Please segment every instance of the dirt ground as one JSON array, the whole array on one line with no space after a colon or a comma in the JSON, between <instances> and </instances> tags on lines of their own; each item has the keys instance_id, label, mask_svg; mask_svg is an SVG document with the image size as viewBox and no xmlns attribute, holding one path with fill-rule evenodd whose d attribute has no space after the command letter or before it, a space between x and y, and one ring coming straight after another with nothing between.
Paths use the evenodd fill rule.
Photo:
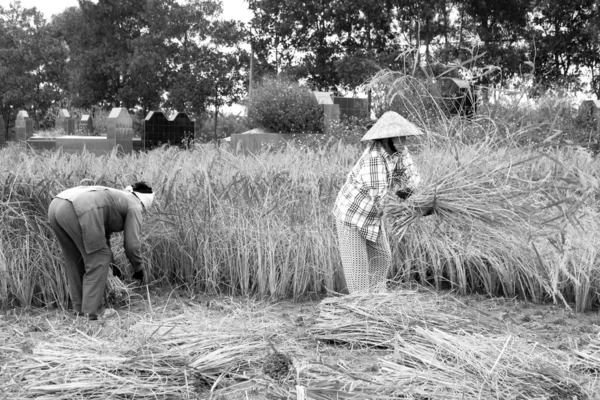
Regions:
<instances>
[{"instance_id":1,"label":"dirt ground","mask_svg":"<svg viewBox=\"0 0 600 400\"><path fill-rule=\"evenodd\" d=\"M284 344L280 341L281 350L329 365L346 365L349 370L366 371L377 368L378 359L388 354L390 350L365 348L355 349L312 340L306 329L315 317L322 298L316 296L296 302L289 300L271 301L221 296L192 295L188 292L152 290L135 298L129 306L117 310L117 316L93 325L84 324L63 310L49 309L13 309L0 311L0 399L29 398L25 386L16 381L15 366L35 356L35 349L45 343L60 341L61 335L70 335L76 332L87 335L93 340L120 340L142 324L162 324L171 328L190 323L183 317L191 314L200 316L206 327L223 326L234 332L237 321L241 324L255 324L253 330L267 338L277 336L290 339ZM468 315L471 320L500 327L507 334L557 350L572 351L584 347L593 340L600 338L600 314L596 311L581 313L572 312L562 305L536 304L516 299L492 298L478 295L460 296L450 293L435 293L420 287L412 289L425 301L443 301L452 303L457 313ZM285 398L281 396L267 396L266 391L254 390L239 398L253 399L272 398ZM47 395L43 398L71 399L84 397L71 397L63 393ZM219 398L202 394L201 389L194 398Z\"/></svg>"}]
</instances>

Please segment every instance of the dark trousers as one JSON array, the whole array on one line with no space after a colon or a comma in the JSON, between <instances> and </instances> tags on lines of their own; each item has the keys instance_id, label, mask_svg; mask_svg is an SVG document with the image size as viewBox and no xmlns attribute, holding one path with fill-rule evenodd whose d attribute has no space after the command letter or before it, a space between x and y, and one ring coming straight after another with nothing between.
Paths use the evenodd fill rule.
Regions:
<instances>
[{"instance_id":1,"label":"dark trousers","mask_svg":"<svg viewBox=\"0 0 600 400\"><path fill-rule=\"evenodd\" d=\"M108 271L112 255L111 249L107 245L103 248L90 254L86 253L82 237L82 231L75 211L71 203L67 200L56 198L50 204L48 214L51 227L55 233L62 250L66 263L66 272L69 286L69 290L74 310L89 315L90 319L95 319L103 310L103 298L108 275Z\"/></svg>"}]
</instances>

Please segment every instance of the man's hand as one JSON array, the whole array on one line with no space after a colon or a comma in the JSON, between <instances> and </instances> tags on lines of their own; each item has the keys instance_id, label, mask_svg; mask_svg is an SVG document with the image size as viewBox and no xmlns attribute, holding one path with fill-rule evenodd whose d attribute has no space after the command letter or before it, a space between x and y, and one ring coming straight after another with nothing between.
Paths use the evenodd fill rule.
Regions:
<instances>
[{"instance_id":1,"label":"man's hand","mask_svg":"<svg viewBox=\"0 0 600 400\"><path fill-rule=\"evenodd\" d=\"M110 266L112 271L112 274L116 277L120 279L122 279L123 276L121 270L118 268L119 267L111 262Z\"/></svg>"},{"instance_id":2,"label":"man's hand","mask_svg":"<svg viewBox=\"0 0 600 400\"><path fill-rule=\"evenodd\" d=\"M136 280L141 286L143 284L144 274L143 268L138 271L133 273L132 278L132 279Z\"/></svg>"}]
</instances>

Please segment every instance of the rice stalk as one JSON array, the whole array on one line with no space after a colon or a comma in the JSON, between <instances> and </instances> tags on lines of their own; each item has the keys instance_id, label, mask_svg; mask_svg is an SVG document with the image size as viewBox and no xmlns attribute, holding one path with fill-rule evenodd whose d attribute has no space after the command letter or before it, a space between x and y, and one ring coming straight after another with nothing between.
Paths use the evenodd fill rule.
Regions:
<instances>
[{"instance_id":1,"label":"rice stalk","mask_svg":"<svg viewBox=\"0 0 600 400\"><path fill-rule=\"evenodd\" d=\"M120 279L113 275L113 274L109 269L104 294L104 304L113 308L128 307L131 303L131 299L134 294L134 284L127 285Z\"/></svg>"}]
</instances>

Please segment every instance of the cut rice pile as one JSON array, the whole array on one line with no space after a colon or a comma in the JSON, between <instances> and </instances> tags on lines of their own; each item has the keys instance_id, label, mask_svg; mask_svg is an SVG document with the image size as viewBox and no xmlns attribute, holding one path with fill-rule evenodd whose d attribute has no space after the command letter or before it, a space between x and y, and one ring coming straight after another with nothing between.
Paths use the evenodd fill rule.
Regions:
<instances>
[{"instance_id":1,"label":"cut rice pile","mask_svg":"<svg viewBox=\"0 0 600 400\"><path fill-rule=\"evenodd\" d=\"M394 349L398 344L398 340L406 340L415 334L414 327L421 327L427 329L440 329L446 332L457 333L467 331L471 333L499 333L504 331L504 326L496 321L483 318L477 314L470 316L456 314L457 305L446 301L422 301L415 291L402 290L391 295L387 294L355 295L338 298L324 299L319 306L317 321L309 330L315 339L327 342L341 343L361 347L365 346L386 349Z\"/></svg>"},{"instance_id":2,"label":"cut rice pile","mask_svg":"<svg viewBox=\"0 0 600 400\"><path fill-rule=\"evenodd\" d=\"M215 302L174 309L171 318L149 313L144 319L129 319L103 326L97 331L86 325L55 324L32 346L0 341L1 348L14 348L13 356L3 358L0 367L0 387L9 397L69 400L82 399L251 399L394 399L592 399L597 386L600 344L594 340L574 352L554 350L507 330L501 321L430 293L403 291L387 294L354 295L323 300L308 317L295 324L262 308Z\"/></svg>"},{"instance_id":3,"label":"cut rice pile","mask_svg":"<svg viewBox=\"0 0 600 400\"><path fill-rule=\"evenodd\" d=\"M597 376L600 375L600 335L591 340L588 344L579 349L573 350L577 357L573 368L582 372L583 373L591 373Z\"/></svg>"},{"instance_id":4,"label":"cut rice pile","mask_svg":"<svg viewBox=\"0 0 600 400\"><path fill-rule=\"evenodd\" d=\"M435 303L426 305L410 299L411 293L355 295L323 301L319 307L316 321L310 332L320 340L357 346L372 346L389 348L393 353L379 359L379 371L355 373L346 370L343 379L338 380L336 388L321 378L308 383L306 389L311 398L370 398L375 395L391 398L468 399L520 399L587 398L585 387L587 383L570 371L572 360L565 354L496 330L494 321L476 321L471 317L462 318L450 315L442 301L437 311ZM344 395L339 392L352 392L360 395L355 397L350 393ZM311 368L318 375L316 364ZM337 368L338 375L344 368ZM321 385L328 386L326 391Z\"/></svg>"},{"instance_id":5,"label":"cut rice pile","mask_svg":"<svg viewBox=\"0 0 600 400\"><path fill-rule=\"evenodd\" d=\"M7 366L13 384L8 386L16 391L21 398L73 399L77 398L96 399L118 398L161 399L175 398L179 399L196 398L204 392L226 386L231 390L248 383L252 376L252 371L258 368L258 360L268 352L268 345L264 340L264 336L242 329L232 323L223 330L207 330L207 322L197 315L187 314L156 323L151 321L139 323L126 333L108 325L100 328L82 325L67 334L63 332L52 340L41 342L31 349L31 355L18 363L12 362Z\"/></svg>"}]
</instances>

